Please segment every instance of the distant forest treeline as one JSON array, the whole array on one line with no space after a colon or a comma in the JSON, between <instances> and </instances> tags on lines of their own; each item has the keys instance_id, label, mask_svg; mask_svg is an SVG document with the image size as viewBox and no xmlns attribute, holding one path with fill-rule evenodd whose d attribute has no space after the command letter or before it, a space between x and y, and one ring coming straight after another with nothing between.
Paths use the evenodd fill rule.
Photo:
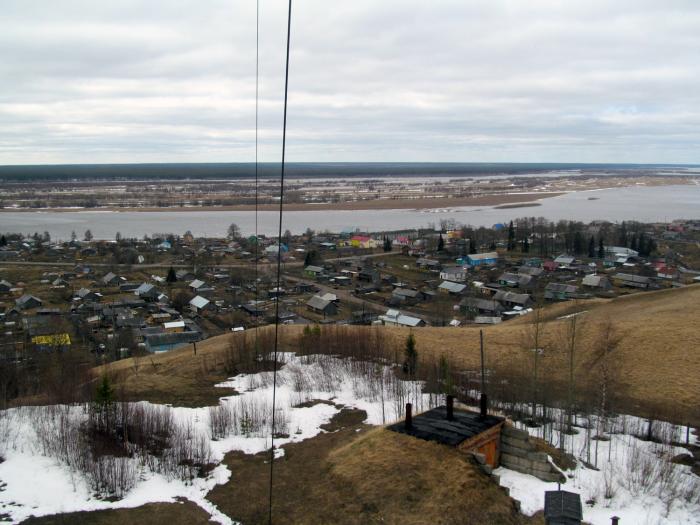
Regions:
<instances>
[{"instance_id":1,"label":"distant forest treeline","mask_svg":"<svg viewBox=\"0 0 700 525\"><path fill-rule=\"evenodd\" d=\"M560 170L617 171L623 173L630 170L641 171L666 167L684 168L692 165L610 164L537 163L288 163L285 167L285 175L291 178L318 177L377 177L452 176L515 175L529 173L543 173ZM81 179L86 180L222 179L255 178L255 163L163 163L159 164L87 164L65 165L16 165L0 166L0 180L21 182L33 180L46 181ZM258 176L264 178L280 177L280 163L260 163L258 167Z\"/></svg>"}]
</instances>

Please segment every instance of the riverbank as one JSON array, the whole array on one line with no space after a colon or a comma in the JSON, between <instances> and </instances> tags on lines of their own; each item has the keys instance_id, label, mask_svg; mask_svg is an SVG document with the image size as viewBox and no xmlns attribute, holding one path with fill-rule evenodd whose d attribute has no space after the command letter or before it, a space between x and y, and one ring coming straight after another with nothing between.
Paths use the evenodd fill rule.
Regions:
<instances>
[{"instance_id":1,"label":"riverbank","mask_svg":"<svg viewBox=\"0 0 700 525\"><path fill-rule=\"evenodd\" d=\"M355 211L370 210L413 209L433 209L470 206L494 206L532 202L541 199L563 195L566 192L537 192L533 193L516 193L485 195L473 197L439 198L422 197L415 199L387 199L367 200L332 203L284 203L284 211L303 211L342 210ZM76 212L83 211L100 212L191 212L214 211L255 211L255 205L235 205L231 206L194 206L160 207L126 207L62 208L2 208L1 212ZM279 204L259 204L258 211L274 211L279 210Z\"/></svg>"}]
</instances>

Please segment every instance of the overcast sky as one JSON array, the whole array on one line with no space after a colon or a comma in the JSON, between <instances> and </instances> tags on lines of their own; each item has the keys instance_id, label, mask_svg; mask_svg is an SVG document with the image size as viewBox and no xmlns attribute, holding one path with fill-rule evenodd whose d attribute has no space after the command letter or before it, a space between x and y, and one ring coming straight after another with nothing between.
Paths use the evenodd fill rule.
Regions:
<instances>
[{"instance_id":1,"label":"overcast sky","mask_svg":"<svg viewBox=\"0 0 700 525\"><path fill-rule=\"evenodd\" d=\"M457 1L367 0L296 0L293 9L287 159L299 161L394 161L655 162L700 163L700 1L661 0L511 0ZM255 0L142 0L136 1L2 0L0 19L0 164L135 162L217 162L254 160L255 117ZM261 0L261 161L279 160L286 19L286 0Z\"/></svg>"}]
</instances>

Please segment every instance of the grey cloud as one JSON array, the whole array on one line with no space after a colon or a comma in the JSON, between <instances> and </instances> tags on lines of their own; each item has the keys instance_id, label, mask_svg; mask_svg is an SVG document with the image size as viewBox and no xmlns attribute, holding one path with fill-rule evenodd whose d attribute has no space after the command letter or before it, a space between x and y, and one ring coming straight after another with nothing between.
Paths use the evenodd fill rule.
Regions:
<instances>
[{"instance_id":1,"label":"grey cloud","mask_svg":"<svg viewBox=\"0 0 700 525\"><path fill-rule=\"evenodd\" d=\"M518 1L514 0L418 2L401 0L337 2L306 0L294 2L289 120L289 159L312 161L541 161L700 162L700 5L693 1ZM255 71L255 2L161 0L114 2L5 0L0 26L0 77L9 81L0 82L0 164L48 162L247 161L253 159ZM286 1L261 1L261 132L263 160L279 158Z\"/></svg>"}]
</instances>

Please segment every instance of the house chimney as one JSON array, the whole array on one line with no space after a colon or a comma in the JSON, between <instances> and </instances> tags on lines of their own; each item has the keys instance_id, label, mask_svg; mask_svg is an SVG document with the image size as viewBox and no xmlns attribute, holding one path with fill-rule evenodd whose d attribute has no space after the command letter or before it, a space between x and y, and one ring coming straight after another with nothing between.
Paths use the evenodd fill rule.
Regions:
<instances>
[{"instance_id":1,"label":"house chimney","mask_svg":"<svg viewBox=\"0 0 700 525\"><path fill-rule=\"evenodd\" d=\"M412 428L412 405L411 403L407 403L405 409L406 416L405 419L405 429L407 430L411 430Z\"/></svg>"},{"instance_id":2,"label":"house chimney","mask_svg":"<svg viewBox=\"0 0 700 525\"><path fill-rule=\"evenodd\" d=\"M446 398L446 419L450 421L454 419L453 411L454 413L454 399L452 395L447 395Z\"/></svg>"},{"instance_id":3,"label":"house chimney","mask_svg":"<svg viewBox=\"0 0 700 525\"><path fill-rule=\"evenodd\" d=\"M487 409L488 403L487 396L483 391L480 395L480 416L482 419L486 418L487 414Z\"/></svg>"},{"instance_id":4,"label":"house chimney","mask_svg":"<svg viewBox=\"0 0 700 525\"><path fill-rule=\"evenodd\" d=\"M619 523L620 518L616 516L613 516L611 519L611 525L618 525Z\"/></svg>"}]
</instances>

